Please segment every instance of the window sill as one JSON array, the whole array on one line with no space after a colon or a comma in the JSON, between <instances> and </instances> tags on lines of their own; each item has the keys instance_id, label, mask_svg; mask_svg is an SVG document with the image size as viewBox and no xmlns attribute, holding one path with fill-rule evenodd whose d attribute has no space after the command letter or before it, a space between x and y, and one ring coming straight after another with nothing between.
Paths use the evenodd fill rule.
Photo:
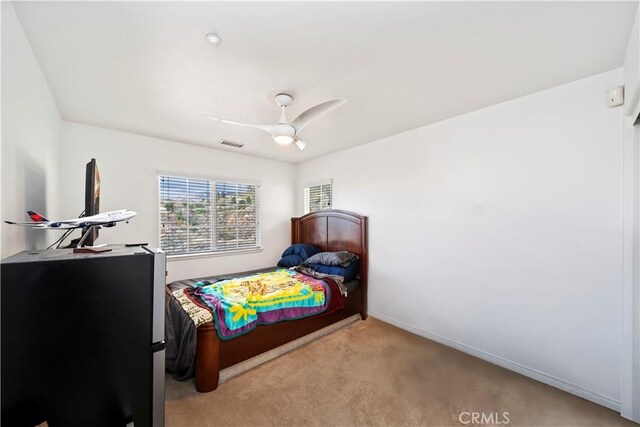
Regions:
<instances>
[{"instance_id":1,"label":"window sill","mask_svg":"<svg viewBox=\"0 0 640 427\"><path fill-rule=\"evenodd\" d=\"M236 250L224 251L207 252L188 254L170 255L166 256L168 261L173 261L188 260L202 258L216 257L225 256L246 254L263 252L263 247L258 247L256 248L240 249Z\"/></svg>"}]
</instances>

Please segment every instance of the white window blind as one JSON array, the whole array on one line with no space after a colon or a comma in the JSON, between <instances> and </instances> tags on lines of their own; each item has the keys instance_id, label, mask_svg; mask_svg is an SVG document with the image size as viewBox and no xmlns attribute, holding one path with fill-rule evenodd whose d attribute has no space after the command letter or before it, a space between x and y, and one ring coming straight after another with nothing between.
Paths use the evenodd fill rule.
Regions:
<instances>
[{"instance_id":1,"label":"white window blind","mask_svg":"<svg viewBox=\"0 0 640 427\"><path fill-rule=\"evenodd\" d=\"M323 183L311 184L305 187L304 199L305 203L305 213L309 213L325 209L332 209L332 182L321 182Z\"/></svg>"},{"instance_id":2,"label":"white window blind","mask_svg":"<svg viewBox=\"0 0 640 427\"><path fill-rule=\"evenodd\" d=\"M169 255L177 255L216 252L255 248L259 248L261 244L259 220L259 186L255 184L237 183L161 175L159 179L160 195L160 236L161 248Z\"/></svg>"}]
</instances>

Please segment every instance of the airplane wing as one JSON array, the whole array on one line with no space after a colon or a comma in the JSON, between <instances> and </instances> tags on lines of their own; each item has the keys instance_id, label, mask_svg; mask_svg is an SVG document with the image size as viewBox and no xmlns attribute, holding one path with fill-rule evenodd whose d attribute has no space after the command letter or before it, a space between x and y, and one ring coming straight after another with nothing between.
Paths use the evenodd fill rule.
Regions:
<instances>
[{"instance_id":1,"label":"airplane wing","mask_svg":"<svg viewBox=\"0 0 640 427\"><path fill-rule=\"evenodd\" d=\"M46 226L46 224L39 224L35 222L18 222L8 221L4 221L5 223L13 225L26 226L41 228L47 227Z\"/></svg>"},{"instance_id":2,"label":"airplane wing","mask_svg":"<svg viewBox=\"0 0 640 427\"><path fill-rule=\"evenodd\" d=\"M53 226L48 223L26 222L22 222L4 221L5 223L13 225L24 226L40 229L66 229L81 228L80 226L67 224L61 224L58 226Z\"/></svg>"}]
</instances>

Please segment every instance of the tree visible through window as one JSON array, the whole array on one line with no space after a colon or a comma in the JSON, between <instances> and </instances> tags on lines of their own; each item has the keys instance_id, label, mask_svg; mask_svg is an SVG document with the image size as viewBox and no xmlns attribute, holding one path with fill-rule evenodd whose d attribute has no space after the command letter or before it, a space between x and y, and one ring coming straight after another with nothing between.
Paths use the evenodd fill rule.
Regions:
<instances>
[{"instance_id":1,"label":"tree visible through window","mask_svg":"<svg viewBox=\"0 0 640 427\"><path fill-rule=\"evenodd\" d=\"M332 205L332 182L320 183L316 185L313 184L305 187L305 213L315 212L324 209L331 209Z\"/></svg>"},{"instance_id":2,"label":"tree visible through window","mask_svg":"<svg viewBox=\"0 0 640 427\"><path fill-rule=\"evenodd\" d=\"M223 182L172 176L160 176L160 236L161 248L170 255L213 252L252 248L260 247L259 208L259 186L251 184Z\"/></svg>"}]
</instances>

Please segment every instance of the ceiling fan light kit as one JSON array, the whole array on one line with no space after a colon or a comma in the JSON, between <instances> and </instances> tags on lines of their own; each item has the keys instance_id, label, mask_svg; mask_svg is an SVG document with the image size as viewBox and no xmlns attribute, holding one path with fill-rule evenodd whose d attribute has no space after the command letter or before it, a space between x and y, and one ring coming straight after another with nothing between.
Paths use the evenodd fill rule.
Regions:
<instances>
[{"instance_id":1,"label":"ceiling fan light kit","mask_svg":"<svg viewBox=\"0 0 640 427\"><path fill-rule=\"evenodd\" d=\"M290 144L294 141L294 137L287 135L278 135L273 137L274 141L279 144L286 145Z\"/></svg>"},{"instance_id":2,"label":"ceiling fan light kit","mask_svg":"<svg viewBox=\"0 0 640 427\"><path fill-rule=\"evenodd\" d=\"M259 129L270 134L275 142L279 144L286 145L294 143L298 149L304 150L307 144L300 138L298 134L303 128L322 115L342 105L348 101L344 98L340 98L324 102L308 109L302 113L293 121L289 122L286 116L286 108L293 102L293 98L290 94L280 93L274 97L274 101L281 109L281 115L277 124L273 125L264 125L243 123L227 120L212 116L206 116L214 120L229 124Z\"/></svg>"}]
</instances>

